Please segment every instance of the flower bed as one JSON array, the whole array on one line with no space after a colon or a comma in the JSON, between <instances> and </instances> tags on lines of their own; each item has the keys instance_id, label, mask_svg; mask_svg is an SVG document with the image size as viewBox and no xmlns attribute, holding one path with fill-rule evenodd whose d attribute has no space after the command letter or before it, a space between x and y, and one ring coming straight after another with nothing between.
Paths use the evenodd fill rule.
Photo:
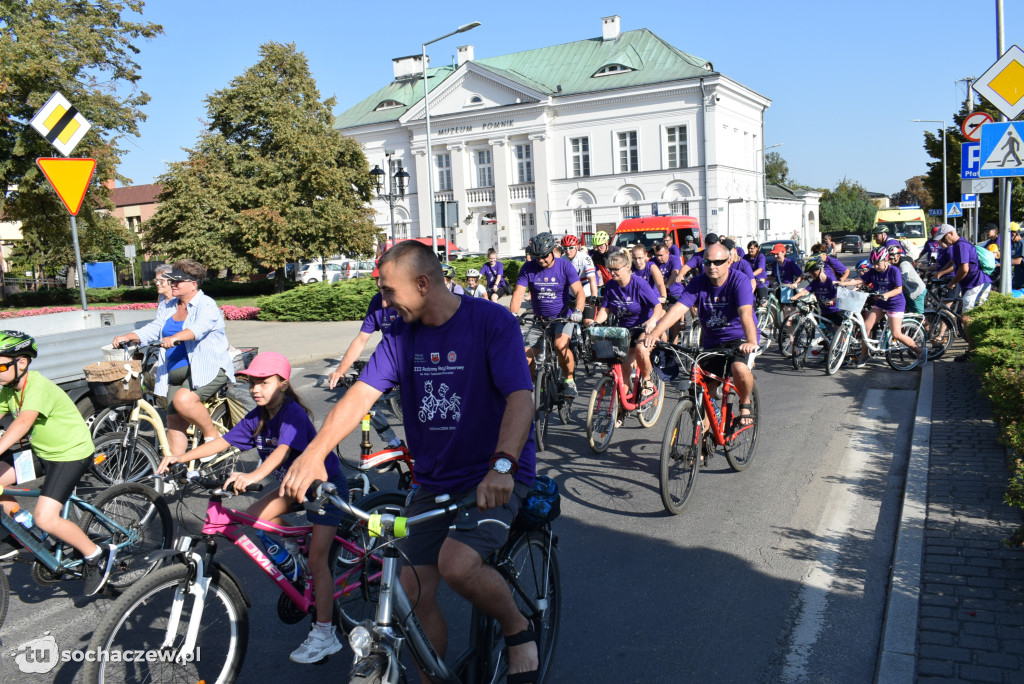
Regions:
<instances>
[{"instance_id":1,"label":"flower bed","mask_svg":"<svg viewBox=\"0 0 1024 684\"><path fill-rule=\"evenodd\" d=\"M31 309L16 311L6 310L0 312L0 319L7 319L60 313L80 310L80 307L70 306L51 306L37 309ZM260 308L249 306L239 307L231 305L221 307L225 320L255 320L259 314ZM156 309L156 302L126 304L107 306L91 306L89 310L137 310Z\"/></svg>"}]
</instances>

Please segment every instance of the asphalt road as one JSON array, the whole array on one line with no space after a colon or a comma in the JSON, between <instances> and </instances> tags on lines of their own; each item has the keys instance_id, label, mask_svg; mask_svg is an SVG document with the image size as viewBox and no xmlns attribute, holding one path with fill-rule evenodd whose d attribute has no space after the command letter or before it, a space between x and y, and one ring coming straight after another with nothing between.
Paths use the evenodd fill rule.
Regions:
<instances>
[{"instance_id":1,"label":"asphalt road","mask_svg":"<svg viewBox=\"0 0 1024 684\"><path fill-rule=\"evenodd\" d=\"M658 425L646 431L630 418L605 454L591 454L582 424L587 399L598 377L582 378L571 425L551 424L548 450L540 455L538 470L557 479L563 491L562 517L556 523L562 574L563 616L551 682L795 681L869 681L873 676L919 373L894 373L881 361L828 378L820 367L797 372L773 348L759 360L756 372L762 405L757 458L747 471L735 474L719 456L701 473L693 499L682 516L667 516L658 495L657 454L674 391ZM63 650L83 647L110 599L82 599L80 586L37 587L26 563L5 566L12 584L11 608L1 633L0 681L71 682L79 669L72 661L40 675L21 672L11 657L18 646L49 634ZM276 591L237 551L224 546L219 558L240 575L252 599L250 647L240 681L343 682L350 660L347 650L320 666L297 666L286 655L304 639L307 624L283 625L276 617ZM295 370L294 385L322 419L338 396L321 387L331 364L323 362ZM465 611L449 596L454 634L459 633ZM188 508L201 513L204 502L192 499ZM355 435L344 444L357 454Z\"/></svg>"}]
</instances>

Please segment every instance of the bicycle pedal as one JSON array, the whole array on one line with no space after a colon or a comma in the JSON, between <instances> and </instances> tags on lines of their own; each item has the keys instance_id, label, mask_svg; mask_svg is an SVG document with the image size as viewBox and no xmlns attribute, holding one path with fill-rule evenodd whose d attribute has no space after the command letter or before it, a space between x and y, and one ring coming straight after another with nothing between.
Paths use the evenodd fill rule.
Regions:
<instances>
[{"instance_id":1,"label":"bicycle pedal","mask_svg":"<svg viewBox=\"0 0 1024 684\"><path fill-rule=\"evenodd\" d=\"M320 660L315 662L313 665L319 666L323 665L327 663L329 659L329 656L325 656Z\"/></svg>"}]
</instances>

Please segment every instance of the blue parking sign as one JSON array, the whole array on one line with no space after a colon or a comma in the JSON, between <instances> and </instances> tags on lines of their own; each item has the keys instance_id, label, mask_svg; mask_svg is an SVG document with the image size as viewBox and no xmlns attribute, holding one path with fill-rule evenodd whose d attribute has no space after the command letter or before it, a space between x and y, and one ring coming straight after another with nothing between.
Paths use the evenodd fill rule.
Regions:
<instances>
[{"instance_id":1,"label":"blue parking sign","mask_svg":"<svg viewBox=\"0 0 1024 684\"><path fill-rule=\"evenodd\" d=\"M981 165L981 153L980 151L981 143L969 142L967 143L962 143L961 174L962 179L978 179Z\"/></svg>"}]
</instances>

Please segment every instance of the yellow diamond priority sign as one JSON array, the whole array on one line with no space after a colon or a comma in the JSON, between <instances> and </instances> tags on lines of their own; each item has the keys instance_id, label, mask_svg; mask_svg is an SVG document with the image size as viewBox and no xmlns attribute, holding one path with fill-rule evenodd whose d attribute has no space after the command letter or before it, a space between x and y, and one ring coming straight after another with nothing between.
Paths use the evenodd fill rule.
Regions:
<instances>
[{"instance_id":1,"label":"yellow diamond priority sign","mask_svg":"<svg viewBox=\"0 0 1024 684\"><path fill-rule=\"evenodd\" d=\"M59 92L55 92L30 121L31 126L37 130L41 135L66 157L70 155L74 149L91 127L91 123Z\"/></svg>"},{"instance_id":2,"label":"yellow diamond priority sign","mask_svg":"<svg viewBox=\"0 0 1024 684\"><path fill-rule=\"evenodd\" d=\"M974 89L989 101L1004 115L1009 119L1015 119L1024 109L1024 51L1015 44L975 82Z\"/></svg>"}]
</instances>

